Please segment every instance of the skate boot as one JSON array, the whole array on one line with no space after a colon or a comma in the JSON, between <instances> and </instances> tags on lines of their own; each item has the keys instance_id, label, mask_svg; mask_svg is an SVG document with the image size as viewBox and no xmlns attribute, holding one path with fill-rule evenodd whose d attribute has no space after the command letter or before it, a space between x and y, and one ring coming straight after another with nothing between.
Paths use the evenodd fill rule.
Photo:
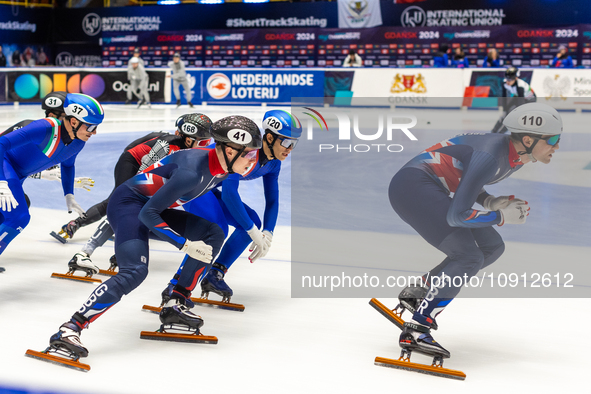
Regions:
<instances>
[{"instance_id":1,"label":"skate boot","mask_svg":"<svg viewBox=\"0 0 591 394\"><path fill-rule=\"evenodd\" d=\"M144 100L142 99L141 98L138 102L137 106L138 110L144 103Z\"/></svg>"},{"instance_id":2,"label":"skate boot","mask_svg":"<svg viewBox=\"0 0 591 394\"><path fill-rule=\"evenodd\" d=\"M179 108L181 104L181 100L177 100L176 103L176 108Z\"/></svg>"},{"instance_id":3,"label":"skate boot","mask_svg":"<svg viewBox=\"0 0 591 394\"><path fill-rule=\"evenodd\" d=\"M78 219L73 220L66 224L62 226L62 231L67 234L69 238L72 238L73 236L81 226L81 218L76 218Z\"/></svg>"},{"instance_id":4,"label":"skate boot","mask_svg":"<svg viewBox=\"0 0 591 394\"><path fill-rule=\"evenodd\" d=\"M410 358L410 352L415 351L431 356L440 361L450 357L450 353L438 343L433 338L430 333L431 329L429 326L418 323L414 321L404 323L404 327L399 339L399 344L403 351L407 353Z\"/></svg>"},{"instance_id":5,"label":"skate boot","mask_svg":"<svg viewBox=\"0 0 591 394\"><path fill-rule=\"evenodd\" d=\"M169 300L162 309L159 315L160 320L162 324L160 330L164 332L167 328L182 331L187 331L198 334L200 329L204 323L201 317L191 312L187 304L192 303L190 300L190 294L186 296L178 292L173 290L172 294Z\"/></svg>"},{"instance_id":6,"label":"skate boot","mask_svg":"<svg viewBox=\"0 0 591 394\"><path fill-rule=\"evenodd\" d=\"M188 104L190 108L193 108L194 106L194 104L190 101L189 100Z\"/></svg>"},{"instance_id":7,"label":"skate boot","mask_svg":"<svg viewBox=\"0 0 591 394\"><path fill-rule=\"evenodd\" d=\"M68 264L69 270L68 272L71 273L75 272L76 270L80 270L86 272L86 276L90 278L93 274L97 274L99 272L99 268L92 262L87 253L83 252L80 252L75 254Z\"/></svg>"},{"instance_id":8,"label":"skate boot","mask_svg":"<svg viewBox=\"0 0 591 394\"><path fill-rule=\"evenodd\" d=\"M161 296L162 299L160 307L164 307L170 300L172 296L174 289L175 285L169 282L166 288L162 291ZM184 297L184 304L190 309L194 307L194 303L190 298L190 294L189 297Z\"/></svg>"},{"instance_id":9,"label":"skate boot","mask_svg":"<svg viewBox=\"0 0 591 394\"><path fill-rule=\"evenodd\" d=\"M60 326L59 331L50 337L50 347L54 348L57 350L62 350L69 354L74 359L81 357L88 357L88 350L83 345L80 340L80 330L78 326L70 321L68 321Z\"/></svg>"},{"instance_id":10,"label":"skate boot","mask_svg":"<svg viewBox=\"0 0 591 394\"><path fill-rule=\"evenodd\" d=\"M114 270L119 267L117 262L116 255L112 255L109 260L110 261L110 265L109 270L115 271Z\"/></svg>"},{"instance_id":11,"label":"skate boot","mask_svg":"<svg viewBox=\"0 0 591 394\"><path fill-rule=\"evenodd\" d=\"M208 298L209 292L213 292L219 295L223 298L222 302L229 302L231 297L233 293L232 289L228 286L224 280L225 272L227 272L226 267L218 263L214 263L211 269L207 273L203 279L201 283L202 293L202 298Z\"/></svg>"},{"instance_id":12,"label":"skate boot","mask_svg":"<svg viewBox=\"0 0 591 394\"><path fill-rule=\"evenodd\" d=\"M4 272L5 270L5 268L1 267L0 268L0 273Z\"/></svg>"},{"instance_id":13,"label":"skate boot","mask_svg":"<svg viewBox=\"0 0 591 394\"><path fill-rule=\"evenodd\" d=\"M416 311L429 291L429 288L417 285L412 285L407 287L402 290L398 297L400 303L395 310L403 309L400 312L400 316L405 308L412 313ZM434 330L438 330L438 325L434 319L430 327Z\"/></svg>"}]
</instances>

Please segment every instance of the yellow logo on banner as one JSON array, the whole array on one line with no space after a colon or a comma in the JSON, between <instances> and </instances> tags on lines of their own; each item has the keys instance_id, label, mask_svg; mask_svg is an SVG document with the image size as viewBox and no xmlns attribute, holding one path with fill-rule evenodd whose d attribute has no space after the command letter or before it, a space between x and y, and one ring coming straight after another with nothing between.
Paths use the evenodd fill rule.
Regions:
<instances>
[{"instance_id":1,"label":"yellow logo on banner","mask_svg":"<svg viewBox=\"0 0 591 394\"><path fill-rule=\"evenodd\" d=\"M404 75L396 74L392 85L390 91L392 93L402 93L406 92L419 93L426 93L427 89L425 85L425 79L420 72L417 76L413 75Z\"/></svg>"},{"instance_id":2,"label":"yellow logo on banner","mask_svg":"<svg viewBox=\"0 0 591 394\"><path fill-rule=\"evenodd\" d=\"M360 17L363 12L368 6L368 4L366 0L359 1L353 0L348 3L349 10L351 13Z\"/></svg>"},{"instance_id":3,"label":"yellow logo on banner","mask_svg":"<svg viewBox=\"0 0 591 394\"><path fill-rule=\"evenodd\" d=\"M570 90L571 84L570 79L566 76L561 78L559 74L556 74L553 79L549 76L544 79L543 84L544 91L547 93L546 99L549 99L553 97L559 97L565 101Z\"/></svg>"}]
</instances>

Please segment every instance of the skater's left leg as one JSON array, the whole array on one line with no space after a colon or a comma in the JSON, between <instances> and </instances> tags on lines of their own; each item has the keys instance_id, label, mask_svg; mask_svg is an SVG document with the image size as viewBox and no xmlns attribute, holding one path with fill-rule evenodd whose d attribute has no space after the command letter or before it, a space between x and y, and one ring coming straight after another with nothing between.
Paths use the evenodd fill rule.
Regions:
<instances>
[{"instance_id":1,"label":"skater's left leg","mask_svg":"<svg viewBox=\"0 0 591 394\"><path fill-rule=\"evenodd\" d=\"M183 87L185 95L186 100L188 105L192 106L192 94L190 86L189 80L190 79L186 78L181 82L181 84ZM180 99L180 96L176 96L179 97Z\"/></svg>"},{"instance_id":2,"label":"skater's left leg","mask_svg":"<svg viewBox=\"0 0 591 394\"><path fill-rule=\"evenodd\" d=\"M114 193L109 204L107 214L116 235L115 249L119 266L119 272L96 288L78 311L74 313L70 320L62 325L57 333L52 336L50 342L52 346L68 348L71 352L83 357L89 353L80 341L80 332L119 301L123 295L127 294L141 284L148 274L148 228L139 221L138 216L143 205L128 187L120 187Z\"/></svg>"},{"instance_id":3,"label":"skater's left leg","mask_svg":"<svg viewBox=\"0 0 591 394\"><path fill-rule=\"evenodd\" d=\"M143 205L139 202L134 204L122 204L120 196L131 193L129 189L122 187L115 192L108 209L108 217L115 232L115 251L119 268L118 273L97 287L73 318L82 329L98 318L121 299L124 295L128 294L142 283L147 276L149 259L148 234L150 230L137 218Z\"/></svg>"},{"instance_id":4,"label":"skater's left leg","mask_svg":"<svg viewBox=\"0 0 591 394\"><path fill-rule=\"evenodd\" d=\"M180 81L173 79L173 93L177 100L177 102L180 102L181 98L180 88L179 90L179 88L181 84Z\"/></svg>"},{"instance_id":5,"label":"skater's left leg","mask_svg":"<svg viewBox=\"0 0 591 394\"><path fill-rule=\"evenodd\" d=\"M484 262L481 268L484 268L495 262L503 253L505 249L505 245L499 233L492 227L486 227L484 228L470 229L479 248L482 252L484 256ZM427 286L430 284L429 278L440 275L445 269L448 263L452 260L447 256L439 265L434 268L426 275L423 278Z\"/></svg>"},{"instance_id":6,"label":"skater's left leg","mask_svg":"<svg viewBox=\"0 0 591 394\"><path fill-rule=\"evenodd\" d=\"M150 98L148 90L149 84L149 78L148 76L143 80L142 80L139 87L140 89L140 95L143 99L144 104L150 104Z\"/></svg>"},{"instance_id":7,"label":"skater's left leg","mask_svg":"<svg viewBox=\"0 0 591 394\"><path fill-rule=\"evenodd\" d=\"M499 233L492 227L483 227L485 228L472 229L472 233L479 249L481 250L484 256L484 261L481 269L485 268L496 261L505 251L505 245Z\"/></svg>"}]
</instances>

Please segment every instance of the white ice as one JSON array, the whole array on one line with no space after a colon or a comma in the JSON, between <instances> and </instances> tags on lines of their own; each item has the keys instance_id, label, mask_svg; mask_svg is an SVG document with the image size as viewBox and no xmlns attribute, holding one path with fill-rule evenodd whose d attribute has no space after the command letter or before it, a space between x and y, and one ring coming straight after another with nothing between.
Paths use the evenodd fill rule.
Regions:
<instances>
[{"instance_id":1,"label":"white ice","mask_svg":"<svg viewBox=\"0 0 591 394\"><path fill-rule=\"evenodd\" d=\"M251 265L243 254L226 277L235 293L233 301L246 305L245 313L195 307L205 320L202 333L219 337L218 345L192 344L140 340L141 330L155 330L159 324L157 316L139 311L142 305L158 303L159 295L183 256L166 242L151 242L150 274L144 283L84 331L81 338L91 353L84 361L93 369L87 374L25 357L26 349L44 350L52 333L77 310L95 285L49 278L52 272L65 272L69 260L95 228L82 228L68 245L60 245L47 234L74 216L67 215L59 183L28 179L24 186L32 201L31 223L0 257L0 266L7 268L0 278L0 393L5 386L39 392L82 393L155 393L176 392L199 393L362 393L379 392L494 393L554 393L558 391L587 391L588 358L591 348L585 333L591 323L589 299L456 299L439 319L440 328L433 336L453 353L444 366L464 371L468 378L462 382L374 366L375 356L398 358L398 329L368 306L369 299L292 299L290 293L291 230L288 213L282 213L268 257ZM148 132L174 129L174 120L188 109L154 105L152 110L105 105L106 121L79 156L77 176L91 176L98 182L91 193L77 191L77 199L85 208L105 197L111 191L113 165L126 143ZM561 184L589 187L590 171L581 169L591 160L588 147L565 152L562 167L575 167L577 176L559 178ZM41 117L39 107L22 105L18 108L0 106L0 131L23 119ZM244 114L260 121L266 107L215 107L195 107L215 120L230 114ZM474 123L453 130L488 130L499 114L489 111L474 111ZM107 267L113 244L109 242L92 256L101 269ZM261 190L260 181L240 187L260 212L263 204L254 200ZM572 247L561 244L553 247L551 253L573 256ZM289 181L281 180L283 202L289 202ZM416 252L417 263L428 266L438 263L427 258ZM588 262L589 247L579 246L577 257ZM409 232L399 239L417 243L421 241ZM381 301L392 308L396 305L395 294ZM414 362L430 362L429 358L413 355ZM507 249L517 250L522 244L507 242ZM557 205L554 209L567 211L570 207ZM567 120L578 114L565 114ZM558 177L547 176L546 183Z\"/></svg>"}]
</instances>

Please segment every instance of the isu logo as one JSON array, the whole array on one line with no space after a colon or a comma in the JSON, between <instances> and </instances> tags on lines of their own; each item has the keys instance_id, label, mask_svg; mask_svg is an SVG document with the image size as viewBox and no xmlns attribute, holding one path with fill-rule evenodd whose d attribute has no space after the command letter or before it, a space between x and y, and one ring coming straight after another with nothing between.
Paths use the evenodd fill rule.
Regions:
<instances>
[{"instance_id":1,"label":"isu logo","mask_svg":"<svg viewBox=\"0 0 591 394\"><path fill-rule=\"evenodd\" d=\"M212 98L217 99L222 99L226 97L230 93L231 89L231 82L229 78L225 74L221 73L215 73L208 78L206 85L208 93Z\"/></svg>"},{"instance_id":2,"label":"isu logo","mask_svg":"<svg viewBox=\"0 0 591 394\"><path fill-rule=\"evenodd\" d=\"M406 8L403 12L401 16L401 22L402 26L407 27L411 27L424 26L426 23L426 14L424 10L420 7L416 6L411 6Z\"/></svg>"},{"instance_id":3,"label":"isu logo","mask_svg":"<svg viewBox=\"0 0 591 394\"><path fill-rule=\"evenodd\" d=\"M427 89L425 85L425 80L423 76L419 73L416 77L413 75L404 75L396 74L390 90L391 93L402 93L406 92L419 93L426 93Z\"/></svg>"},{"instance_id":4,"label":"isu logo","mask_svg":"<svg viewBox=\"0 0 591 394\"><path fill-rule=\"evenodd\" d=\"M101 20L100 16L95 13L89 13L83 18L82 25L83 31L89 36L94 36L98 34L101 30Z\"/></svg>"},{"instance_id":5,"label":"isu logo","mask_svg":"<svg viewBox=\"0 0 591 394\"><path fill-rule=\"evenodd\" d=\"M570 91L571 83L568 77L561 77L557 73L553 78L549 76L544 79L543 84L543 90L547 93L546 98L547 99L554 97L558 97L564 100L566 100L568 92Z\"/></svg>"}]
</instances>

